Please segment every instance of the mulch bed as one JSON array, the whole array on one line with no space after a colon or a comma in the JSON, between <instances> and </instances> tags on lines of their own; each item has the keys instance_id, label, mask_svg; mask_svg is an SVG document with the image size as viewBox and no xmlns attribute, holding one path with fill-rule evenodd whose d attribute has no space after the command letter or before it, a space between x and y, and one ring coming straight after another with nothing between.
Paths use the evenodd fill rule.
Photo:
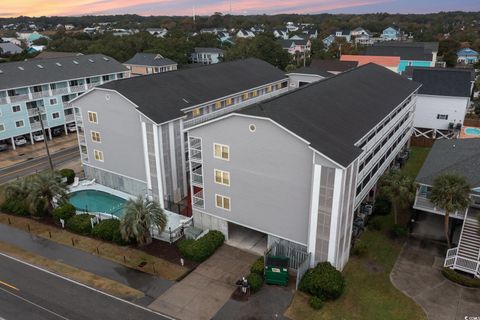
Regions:
<instances>
[{"instance_id":1,"label":"mulch bed","mask_svg":"<svg viewBox=\"0 0 480 320\"><path fill-rule=\"evenodd\" d=\"M180 260L182 257L178 249L175 244L170 244L166 242L154 239L150 245L142 247L137 247L137 249L145 252L153 256L155 256L176 264L180 264ZM194 262L184 258L184 266L190 269L193 269L199 265L199 263Z\"/></svg>"}]
</instances>

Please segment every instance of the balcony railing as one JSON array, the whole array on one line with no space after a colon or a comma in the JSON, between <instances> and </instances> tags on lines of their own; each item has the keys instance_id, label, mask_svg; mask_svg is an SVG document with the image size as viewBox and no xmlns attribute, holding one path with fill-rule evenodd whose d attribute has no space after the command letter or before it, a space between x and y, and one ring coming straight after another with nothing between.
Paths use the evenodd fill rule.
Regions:
<instances>
[{"instance_id":1,"label":"balcony railing","mask_svg":"<svg viewBox=\"0 0 480 320\"><path fill-rule=\"evenodd\" d=\"M444 210L437 207L427 198L418 194L418 191L416 196L413 208L416 209L433 213L441 215L445 215L445 211ZM465 217L466 212L468 208L464 211L457 211L450 213L449 212L449 216L453 218L462 219L462 221Z\"/></svg>"},{"instance_id":2,"label":"balcony railing","mask_svg":"<svg viewBox=\"0 0 480 320\"><path fill-rule=\"evenodd\" d=\"M202 172L201 168L197 169L192 172L192 183L195 184L202 186L203 184L203 179Z\"/></svg>"},{"instance_id":3,"label":"balcony railing","mask_svg":"<svg viewBox=\"0 0 480 320\"><path fill-rule=\"evenodd\" d=\"M264 94L232 105L227 107L222 108L200 116L193 118L184 121L184 128L188 128L200 123L202 123L209 120L220 116L237 110L241 108L278 95L287 91L288 91L288 87L287 87Z\"/></svg>"},{"instance_id":4,"label":"balcony railing","mask_svg":"<svg viewBox=\"0 0 480 320\"><path fill-rule=\"evenodd\" d=\"M47 90L48 91L32 92L32 98L35 99L46 97L50 95L49 91Z\"/></svg>"},{"instance_id":5,"label":"balcony railing","mask_svg":"<svg viewBox=\"0 0 480 320\"><path fill-rule=\"evenodd\" d=\"M64 109L74 108L73 107L73 106L71 102L65 101L67 102L63 102Z\"/></svg>"},{"instance_id":6,"label":"balcony railing","mask_svg":"<svg viewBox=\"0 0 480 320\"><path fill-rule=\"evenodd\" d=\"M83 91L85 91L85 85L79 85L75 86L71 86L70 88L70 91L73 93Z\"/></svg>"},{"instance_id":7,"label":"balcony railing","mask_svg":"<svg viewBox=\"0 0 480 320\"><path fill-rule=\"evenodd\" d=\"M23 95L19 95L11 96L10 99L12 103L16 102L25 101L30 99L28 94L21 94Z\"/></svg>"},{"instance_id":8,"label":"balcony railing","mask_svg":"<svg viewBox=\"0 0 480 320\"><path fill-rule=\"evenodd\" d=\"M192 202L193 206L197 207L202 208L204 207L204 203L203 190L200 191L193 195L192 200Z\"/></svg>"},{"instance_id":9,"label":"balcony railing","mask_svg":"<svg viewBox=\"0 0 480 320\"><path fill-rule=\"evenodd\" d=\"M64 88L57 88L52 90L52 94L55 95L67 94L68 92L68 88L66 87Z\"/></svg>"},{"instance_id":10,"label":"balcony railing","mask_svg":"<svg viewBox=\"0 0 480 320\"><path fill-rule=\"evenodd\" d=\"M189 153L191 161L192 160L201 162L202 160L202 154L201 150L191 148Z\"/></svg>"},{"instance_id":11,"label":"balcony railing","mask_svg":"<svg viewBox=\"0 0 480 320\"><path fill-rule=\"evenodd\" d=\"M464 272L472 274L478 277L480 276L480 261L476 261L472 259L466 258L458 255L458 247L452 248L448 250L445 258L444 267L452 268L455 269L460 270Z\"/></svg>"},{"instance_id":12,"label":"balcony railing","mask_svg":"<svg viewBox=\"0 0 480 320\"><path fill-rule=\"evenodd\" d=\"M36 116L38 115L38 111L37 108L27 108L27 112L29 116ZM39 107L39 111L42 113L45 113L45 107Z\"/></svg>"},{"instance_id":13,"label":"balcony railing","mask_svg":"<svg viewBox=\"0 0 480 320\"><path fill-rule=\"evenodd\" d=\"M6 104L7 102L7 98L5 97L0 97L0 104Z\"/></svg>"},{"instance_id":14,"label":"balcony railing","mask_svg":"<svg viewBox=\"0 0 480 320\"><path fill-rule=\"evenodd\" d=\"M67 114L69 115L65 115L65 121L67 122L71 122L75 120L75 118L74 114Z\"/></svg>"},{"instance_id":15,"label":"balcony railing","mask_svg":"<svg viewBox=\"0 0 480 320\"><path fill-rule=\"evenodd\" d=\"M32 122L31 121L30 126L32 130L36 130L41 129L41 125L40 121L34 121L36 122Z\"/></svg>"}]
</instances>

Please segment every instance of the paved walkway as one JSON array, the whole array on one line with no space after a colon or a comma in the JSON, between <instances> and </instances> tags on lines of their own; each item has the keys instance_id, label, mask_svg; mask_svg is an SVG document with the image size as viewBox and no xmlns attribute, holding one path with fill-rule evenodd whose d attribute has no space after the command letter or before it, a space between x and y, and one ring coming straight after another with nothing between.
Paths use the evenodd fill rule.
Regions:
<instances>
[{"instance_id":1,"label":"paved walkway","mask_svg":"<svg viewBox=\"0 0 480 320\"><path fill-rule=\"evenodd\" d=\"M192 320L196 320L211 319L228 300L236 288L235 282L243 276L248 275L251 264L259 257L255 255L227 245L223 245L217 252L206 261L200 265L182 281L174 285L150 305L150 308L179 319Z\"/></svg>"},{"instance_id":2,"label":"paved walkway","mask_svg":"<svg viewBox=\"0 0 480 320\"><path fill-rule=\"evenodd\" d=\"M54 242L8 226L0 224L0 240L20 248L49 259L58 261L66 264L98 275L127 285L145 293L145 297L134 302L146 306L163 293L175 283L174 281L165 280L124 266L77 249L65 246Z\"/></svg>"},{"instance_id":3,"label":"paved walkway","mask_svg":"<svg viewBox=\"0 0 480 320\"><path fill-rule=\"evenodd\" d=\"M443 277L440 270L443 266L444 257L446 249L444 245L440 243L426 240L421 240L414 238L410 238L405 245L391 273L391 281L396 287L410 297L422 307L430 320L463 320L467 317L480 317L480 289L474 289L461 286L450 281Z\"/></svg>"}]
</instances>

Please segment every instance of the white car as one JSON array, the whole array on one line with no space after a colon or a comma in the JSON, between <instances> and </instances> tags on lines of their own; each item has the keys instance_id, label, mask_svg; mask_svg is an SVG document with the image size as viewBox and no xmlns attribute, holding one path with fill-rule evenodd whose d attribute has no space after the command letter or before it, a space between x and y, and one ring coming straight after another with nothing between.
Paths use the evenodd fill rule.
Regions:
<instances>
[{"instance_id":1,"label":"white car","mask_svg":"<svg viewBox=\"0 0 480 320\"><path fill-rule=\"evenodd\" d=\"M71 124L67 124L67 128L68 132L75 132L77 131L77 127L76 127L75 123L69 123Z\"/></svg>"},{"instance_id":2,"label":"white car","mask_svg":"<svg viewBox=\"0 0 480 320\"><path fill-rule=\"evenodd\" d=\"M27 144L27 142L24 136L19 136L14 138L14 142L16 146L21 146Z\"/></svg>"},{"instance_id":3,"label":"white car","mask_svg":"<svg viewBox=\"0 0 480 320\"><path fill-rule=\"evenodd\" d=\"M37 132L32 135L33 136L33 140L36 142L39 142L44 140L44 134L43 136L42 132Z\"/></svg>"}]
</instances>

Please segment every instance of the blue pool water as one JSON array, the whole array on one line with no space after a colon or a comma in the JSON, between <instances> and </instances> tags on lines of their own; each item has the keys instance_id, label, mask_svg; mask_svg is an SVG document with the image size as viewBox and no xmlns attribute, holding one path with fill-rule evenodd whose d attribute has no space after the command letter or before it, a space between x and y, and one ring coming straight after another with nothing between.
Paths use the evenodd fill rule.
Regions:
<instances>
[{"instance_id":1,"label":"blue pool water","mask_svg":"<svg viewBox=\"0 0 480 320\"><path fill-rule=\"evenodd\" d=\"M95 212L110 214L114 215L118 217L122 216L124 207L126 200L122 198L116 196L105 192L94 190L84 190L80 191L77 191L70 194L69 202L74 205L76 209L80 211Z\"/></svg>"},{"instance_id":2,"label":"blue pool water","mask_svg":"<svg viewBox=\"0 0 480 320\"><path fill-rule=\"evenodd\" d=\"M477 128L470 127L465 129L465 133L468 135L480 136L480 129L478 128Z\"/></svg>"}]
</instances>

